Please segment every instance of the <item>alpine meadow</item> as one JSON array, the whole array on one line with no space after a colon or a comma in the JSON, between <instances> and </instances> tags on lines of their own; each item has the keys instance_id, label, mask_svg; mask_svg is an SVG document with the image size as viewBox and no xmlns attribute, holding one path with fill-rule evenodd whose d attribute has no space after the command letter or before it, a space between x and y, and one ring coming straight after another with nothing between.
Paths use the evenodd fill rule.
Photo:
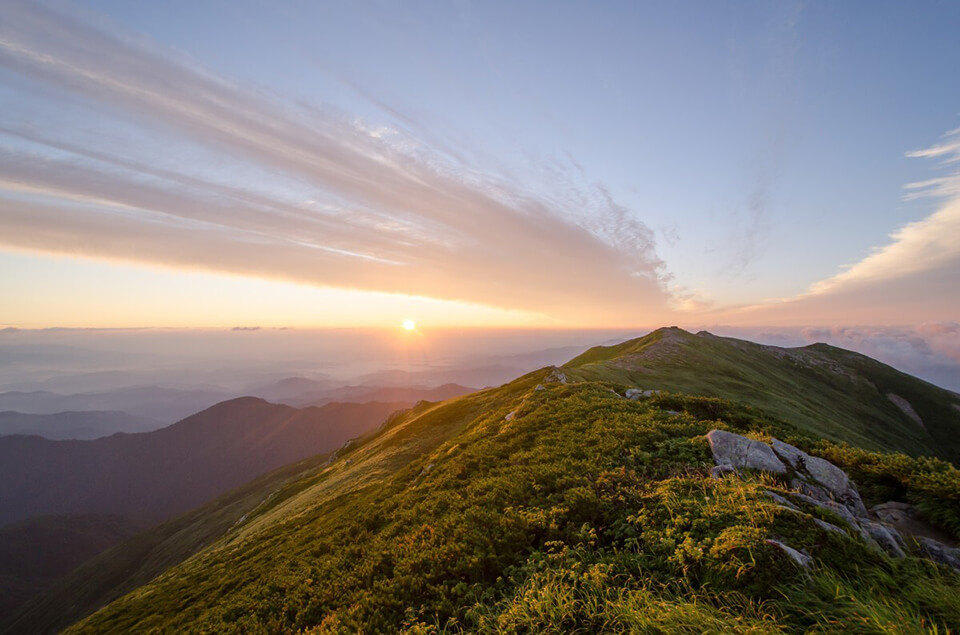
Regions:
<instances>
[{"instance_id":1,"label":"alpine meadow","mask_svg":"<svg viewBox=\"0 0 960 635\"><path fill-rule=\"evenodd\" d=\"M426 1L129 3L118 0L0 0L0 634L690 634L960 634L960 83L955 82L960 5L940 2L729 2Z\"/></svg>"}]
</instances>

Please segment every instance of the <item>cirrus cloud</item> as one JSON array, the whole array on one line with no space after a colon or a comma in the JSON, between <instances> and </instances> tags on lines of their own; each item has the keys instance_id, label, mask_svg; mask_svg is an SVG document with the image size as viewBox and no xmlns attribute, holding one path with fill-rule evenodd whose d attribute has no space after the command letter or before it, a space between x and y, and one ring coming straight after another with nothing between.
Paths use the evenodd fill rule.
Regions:
<instances>
[{"instance_id":1,"label":"cirrus cloud","mask_svg":"<svg viewBox=\"0 0 960 635\"><path fill-rule=\"evenodd\" d=\"M5 146L0 150L0 244L20 248L223 271L335 287L422 295L541 312L567 322L631 320L666 312L665 267L657 255L652 232L599 185L586 183L567 196L543 197L474 166L426 140L322 106L279 99L264 90L237 85L147 41L95 25L88 19L38 2L6 1L0 31L0 72L13 80L6 96L14 114L0 131Z\"/></svg>"}]
</instances>

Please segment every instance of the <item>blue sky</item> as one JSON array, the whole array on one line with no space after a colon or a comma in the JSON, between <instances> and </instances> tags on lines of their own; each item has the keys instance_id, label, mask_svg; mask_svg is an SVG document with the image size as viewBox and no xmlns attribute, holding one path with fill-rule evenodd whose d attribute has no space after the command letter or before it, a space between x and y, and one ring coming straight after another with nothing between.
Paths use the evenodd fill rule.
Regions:
<instances>
[{"instance_id":1,"label":"blue sky","mask_svg":"<svg viewBox=\"0 0 960 635\"><path fill-rule=\"evenodd\" d=\"M956 323L960 226L955 200L960 86L955 80L960 7L954 3L835 2L665 3L169 2L8 2L0 32L0 105L0 294L19 299L0 319L15 326L84 325L211 325L237 322L322 325L396 323L409 314L439 323L615 326L668 322L815 325Z\"/></svg>"}]
</instances>

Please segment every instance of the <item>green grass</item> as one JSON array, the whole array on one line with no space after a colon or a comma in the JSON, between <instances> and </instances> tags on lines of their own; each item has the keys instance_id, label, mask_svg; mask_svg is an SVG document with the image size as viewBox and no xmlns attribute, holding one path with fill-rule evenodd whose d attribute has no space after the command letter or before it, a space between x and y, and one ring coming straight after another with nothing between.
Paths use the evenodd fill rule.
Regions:
<instances>
[{"instance_id":1,"label":"green grass","mask_svg":"<svg viewBox=\"0 0 960 635\"><path fill-rule=\"evenodd\" d=\"M70 632L366 633L389 632L680 632L747 633L848 631L870 633L949 632L960 623L960 576L916 557L895 562L852 537L822 531L809 516L778 508L762 490L788 491L785 483L763 475L717 481L707 476L712 462L704 435L715 426L764 437L774 434L866 473L893 470L902 496L923 494L933 501L949 498L960 485L956 471L944 463L876 452L864 455L805 433L802 425L787 425L764 413L715 398L666 395L639 403L614 394L626 386L596 381L534 389L548 374L541 370L507 385L438 404L423 404L344 450L332 464L311 469L279 489L271 501L250 513L246 521L203 550L72 627ZM765 540L775 535L816 559L810 571L798 568Z\"/></svg>"},{"instance_id":2,"label":"green grass","mask_svg":"<svg viewBox=\"0 0 960 635\"><path fill-rule=\"evenodd\" d=\"M720 397L756 407L771 417L789 423L814 436L876 450L899 451L916 456L934 456L960 464L960 411L952 405L960 403L960 396L903 373L864 356L822 344L795 349L778 349L744 341L703 334L694 335L676 328L659 330L645 337L615 346L593 348L564 366L565 373L574 380L602 381L689 394ZM907 400L924 421L923 427L915 423L886 397L890 392Z\"/></svg>"}]
</instances>

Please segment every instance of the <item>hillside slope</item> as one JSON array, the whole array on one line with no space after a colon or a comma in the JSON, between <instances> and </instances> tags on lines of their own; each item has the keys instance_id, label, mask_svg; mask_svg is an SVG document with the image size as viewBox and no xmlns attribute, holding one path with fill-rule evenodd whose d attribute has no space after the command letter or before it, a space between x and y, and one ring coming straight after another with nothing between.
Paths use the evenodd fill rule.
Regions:
<instances>
[{"instance_id":1,"label":"hillside slope","mask_svg":"<svg viewBox=\"0 0 960 635\"><path fill-rule=\"evenodd\" d=\"M152 519L127 516L86 516L46 516L34 518L0 528L0 616L12 617L27 600L50 587L53 582L98 553L140 532L155 523ZM5 618L0 617L0 629Z\"/></svg>"},{"instance_id":2,"label":"hillside slope","mask_svg":"<svg viewBox=\"0 0 960 635\"><path fill-rule=\"evenodd\" d=\"M822 438L849 442L864 448L902 451L915 456L935 456L960 464L960 395L937 387L860 354L823 344L787 349L699 332L695 335L674 327L660 329L647 336L610 347L595 347L562 366L565 373L574 379L610 381L642 388L720 397L748 404Z\"/></svg>"},{"instance_id":3,"label":"hillside slope","mask_svg":"<svg viewBox=\"0 0 960 635\"><path fill-rule=\"evenodd\" d=\"M862 451L822 441L751 409L713 398L664 394L638 402L623 397L628 385L594 381L565 384L558 372L547 368L508 384L437 404L422 404L392 419L377 432L341 450L330 464L311 469L284 487L219 541L72 627L71 632L438 632L753 632L829 631L842 624L867 632L911 632L960 624L960 577L949 569L918 557L892 558L852 531L838 528L845 521L816 507L789 509L770 496L796 496L787 479L747 470L733 478L713 478L707 433L716 427L769 440L771 434L833 461L856 477L868 505L892 499L908 500L925 509L947 510L937 521L960 536L960 471L941 461ZM772 539L777 538L810 555L809 563L799 567Z\"/></svg>"},{"instance_id":4,"label":"hillside slope","mask_svg":"<svg viewBox=\"0 0 960 635\"><path fill-rule=\"evenodd\" d=\"M330 404L317 408L297 409L252 398L241 398L221 403L168 427L148 433L121 434L90 441L52 441L32 436L0 437L0 525L40 514L141 514L161 518L183 512L271 470L316 454L327 452L380 424L391 412L409 405L404 403Z\"/></svg>"},{"instance_id":5,"label":"hillside slope","mask_svg":"<svg viewBox=\"0 0 960 635\"><path fill-rule=\"evenodd\" d=\"M23 598L23 593L11 599L11 609L0 615L0 633L22 633L26 635L57 632L128 592L148 582L164 571L178 564L234 529L243 518L259 507L277 501L276 493L283 485L327 462L328 454L320 454L264 475L177 518L142 532L131 539L93 557L46 589L42 595L14 611L15 600Z\"/></svg>"}]
</instances>

